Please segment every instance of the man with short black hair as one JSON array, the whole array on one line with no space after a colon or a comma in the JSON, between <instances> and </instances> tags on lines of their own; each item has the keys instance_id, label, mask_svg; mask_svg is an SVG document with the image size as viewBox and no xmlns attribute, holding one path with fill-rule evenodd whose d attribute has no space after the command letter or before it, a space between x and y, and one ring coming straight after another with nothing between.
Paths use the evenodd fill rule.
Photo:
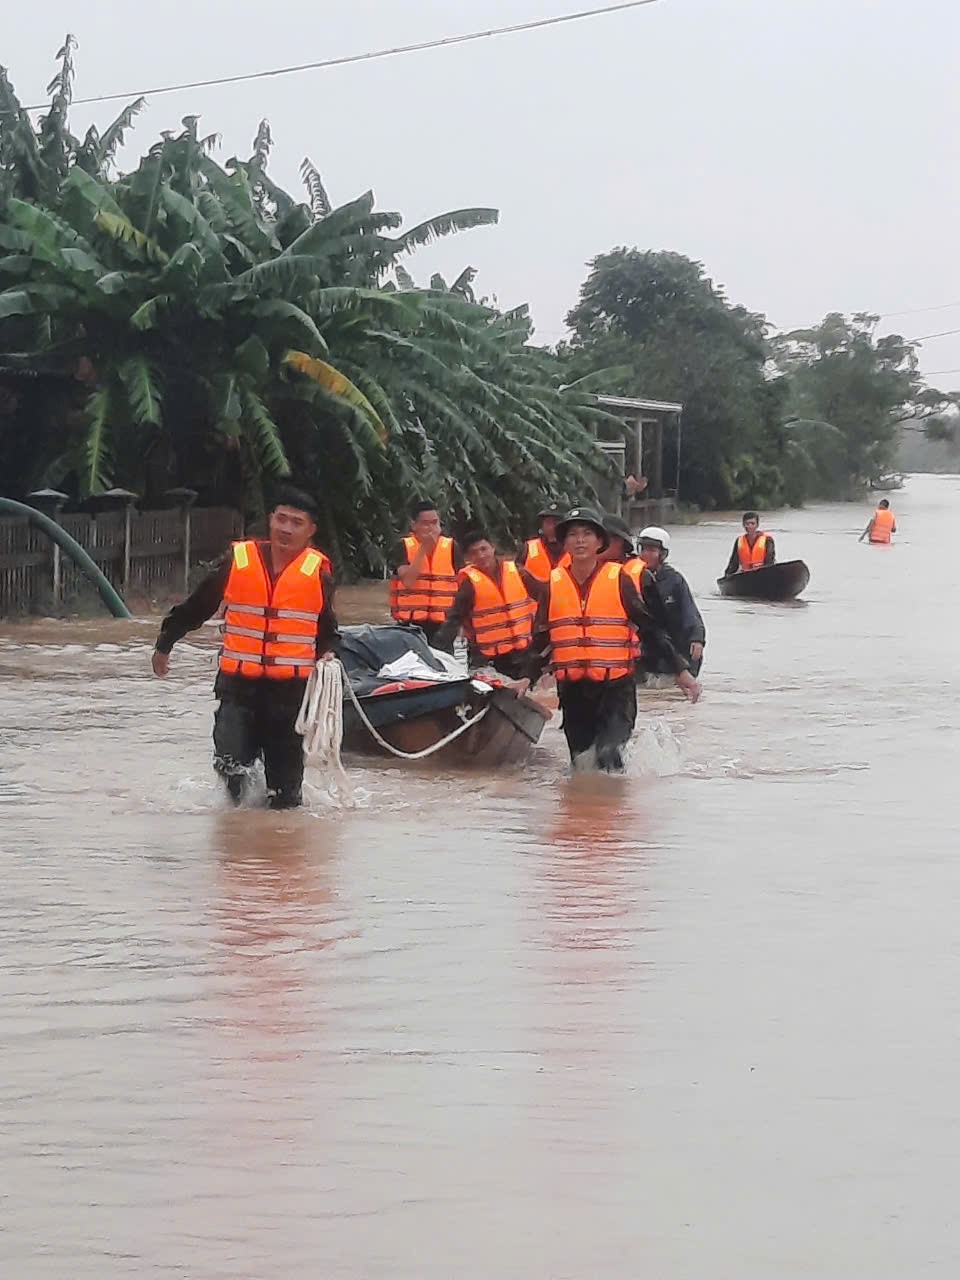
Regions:
<instances>
[{"instance_id":1,"label":"man with short black hair","mask_svg":"<svg viewBox=\"0 0 960 1280\"><path fill-rule=\"evenodd\" d=\"M401 540L395 562L390 594L391 614L396 621L415 624L423 631L428 643L432 643L454 602L458 585L458 574L463 565L461 552L452 538L443 535L439 513L434 503L423 499L412 506L410 533Z\"/></svg>"},{"instance_id":2,"label":"man with short black hair","mask_svg":"<svg viewBox=\"0 0 960 1280\"><path fill-rule=\"evenodd\" d=\"M450 650L458 633L463 630L467 637L470 667L491 667L509 679L527 679L534 618L543 585L512 560L499 555L491 538L482 530L473 530L461 541L467 565L460 573L457 594L445 621L435 636L433 647Z\"/></svg>"},{"instance_id":3,"label":"man with short black hair","mask_svg":"<svg viewBox=\"0 0 960 1280\"><path fill-rule=\"evenodd\" d=\"M748 572L777 562L774 540L772 536L760 530L759 514L755 511L746 511L741 519L745 532L736 539L724 575L729 577L739 572Z\"/></svg>"},{"instance_id":4,"label":"man with short black hair","mask_svg":"<svg viewBox=\"0 0 960 1280\"><path fill-rule=\"evenodd\" d=\"M252 769L259 756L263 758L270 808L298 807L302 797L303 760L302 739L294 728L309 674L317 662L329 656L338 631L333 607L334 586L325 555L311 545L316 532L317 506L304 491L287 486L280 491L269 518L269 540L239 540L184 602L174 607L163 620L151 663L156 676L167 676L173 644L213 616L224 602L226 607L215 694L219 700L214 723L214 766L237 805L248 793Z\"/></svg>"}]
</instances>

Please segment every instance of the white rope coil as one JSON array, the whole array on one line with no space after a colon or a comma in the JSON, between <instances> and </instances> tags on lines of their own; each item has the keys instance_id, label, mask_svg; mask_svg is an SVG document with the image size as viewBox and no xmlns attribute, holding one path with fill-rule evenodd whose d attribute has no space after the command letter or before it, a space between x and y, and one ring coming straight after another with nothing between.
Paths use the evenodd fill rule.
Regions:
<instances>
[{"instance_id":1,"label":"white rope coil","mask_svg":"<svg viewBox=\"0 0 960 1280\"><path fill-rule=\"evenodd\" d=\"M489 702L475 715L467 718L458 727L434 744L418 752L405 752L389 743L369 720L339 661L333 659L317 664L308 680L295 728L302 737L305 756L333 775L336 782L348 788L349 784L341 759L343 735L343 706L344 694L349 697L361 722L379 746L397 758L414 761L430 757L456 740L485 717L489 709Z\"/></svg>"}]
</instances>

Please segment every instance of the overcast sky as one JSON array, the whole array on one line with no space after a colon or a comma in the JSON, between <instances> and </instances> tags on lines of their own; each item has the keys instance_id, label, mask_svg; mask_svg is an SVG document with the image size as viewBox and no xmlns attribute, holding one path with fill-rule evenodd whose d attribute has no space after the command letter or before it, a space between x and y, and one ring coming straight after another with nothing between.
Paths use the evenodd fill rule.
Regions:
<instances>
[{"instance_id":1,"label":"overcast sky","mask_svg":"<svg viewBox=\"0 0 960 1280\"><path fill-rule=\"evenodd\" d=\"M591 257L617 245L674 249L700 260L729 296L785 328L813 323L829 310L892 312L957 305L888 318L884 325L911 338L960 327L960 269L957 252L960 0L659 0L648 7L541 30L360 65L155 97L141 116L124 157L128 163L186 113L201 114L201 130L223 134L222 158L248 154L259 119L268 117L274 137L273 177L296 189L300 160L309 154L337 204L373 186L380 207L400 210L409 223L450 208L479 204L499 207L501 223L423 250L407 265L424 282L435 269L453 276L467 263L479 268L478 288L507 306L530 302L541 341L559 339ZM41 102L65 31L78 37L76 97L266 69L595 7L600 0L216 0L169 0L151 8L114 0L46 0L42 7L4 5L2 56L23 102ZM941 384L960 386L960 334L925 343L921 365ZM74 108L74 130L110 121L119 105Z\"/></svg>"}]
</instances>

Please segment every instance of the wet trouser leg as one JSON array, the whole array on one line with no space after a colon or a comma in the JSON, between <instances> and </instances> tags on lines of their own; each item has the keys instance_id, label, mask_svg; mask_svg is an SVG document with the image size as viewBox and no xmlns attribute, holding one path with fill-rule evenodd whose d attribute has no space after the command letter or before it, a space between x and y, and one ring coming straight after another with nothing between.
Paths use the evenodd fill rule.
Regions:
<instances>
[{"instance_id":1,"label":"wet trouser leg","mask_svg":"<svg viewBox=\"0 0 960 1280\"><path fill-rule=\"evenodd\" d=\"M302 737L296 732L295 725L305 687L304 680L293 679L281 681L263 681L264 688L260 699L258 719L258 735L263 756L270 807L276 809L294 808L302 804L302 787L304 768Z\"/></svg>"},{"instance_id":2,"label":"wet trouser leg","mask_svg":"<svg viewBox=\"0 0 960 1280\"><path fill-rule=\"evenodd\" d=\"M238 697L225 696L220 690L221 698L215 713L213 734L215 770L224 780L228 792L234 803L239 804L243 799L249 784L250 771L259 754L259 737L257 727L256 702L252 696L253 690L245 691Z\"/></svg>"},{"instance_id":3,"label":"wet trouser leg","mask_svg":"<svg viewBox=\"0 0 960 1280\"><path fill-rule=\"evenodd\" d=\"M618 680L601 682L588 680L558 682L558 693L563 715L563 727L572 760L591 748L595 747L598 769L609 772L619 772L624 768L622 751L634 728L636 717L636 689L633 675Z\"/></svg>"}]
</instances>

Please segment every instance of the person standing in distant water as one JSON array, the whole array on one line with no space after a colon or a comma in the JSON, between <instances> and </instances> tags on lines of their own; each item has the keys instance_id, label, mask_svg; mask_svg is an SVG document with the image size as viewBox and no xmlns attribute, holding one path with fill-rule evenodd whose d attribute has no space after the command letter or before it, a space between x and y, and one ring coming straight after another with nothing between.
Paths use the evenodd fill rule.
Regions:
<instances>
[{"instance_id":1,"label":"person standing in distant water","mask_svg":"<svg viewBox=\"0 0 960 1280\"><path fill-rule=\"evenodd\" d=\"M432 502L422 500L411 509L411 532L402 539L398 548L390 590L390 613L397 622L416 624L420 628L431 645L454 602L458 587L458 575L463 566L462 554L452 538L443 535L439 513Z\"/></svg>"},{"instance_id":2,"label":"person standing in distant water","mask_svg":"<svg viewBox=\"0 0 960 1280\"><path fill-rule=\"evenodd\" d=\"M868 539L871 544L883 545L891 543L893 534L897 531L896 520L888 499L881 499L874 514L858 540Z\"/></svg>"},{"instance_id":3,"label":"person standing in distant water","mask_svg":"<svg viewBox=\"0 0 960 1280\"><path fill-rule=\"evenodd\" d=\"M742 519L744 533L736 539L724 575L728 577L740 572L748 572L776 563L776 557L774 540L771 535L761 531L759 527L759 514L755 511L746 511Z\"/></svg>"},{"instance_id":4,"label":"person standing in distant water","mask_svg":"<svg viewBox=\"0 0 960 1280\"><path fill-rule=\"evenodd\" d=\"M517 559L517 564L527 570L534 578L545 584L548 580L552 569L561 564L568 566L571 561L557 538L557 524L562 513L557 502L552 502L545 505L538 514L538 536L527 541Z\"/></svg>"}]
</instances>

